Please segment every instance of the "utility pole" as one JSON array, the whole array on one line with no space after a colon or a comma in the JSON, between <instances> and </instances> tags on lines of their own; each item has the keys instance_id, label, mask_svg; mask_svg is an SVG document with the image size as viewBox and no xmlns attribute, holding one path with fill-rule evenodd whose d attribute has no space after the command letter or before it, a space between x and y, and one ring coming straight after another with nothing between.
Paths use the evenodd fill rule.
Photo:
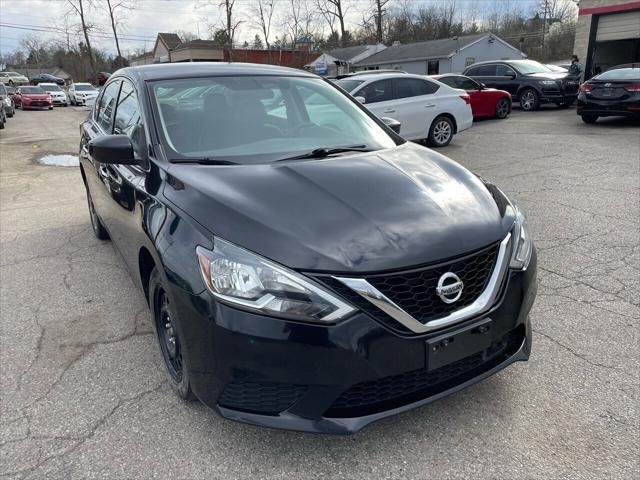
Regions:
<instances>
[{"instance_id":1,"label":"utility pole","mask_svg":"<svg viewBox=\"0 0 640 480\"><path fill-rule=\"evenodd\" d=\"M542 23L542 41L541 58L545 60L546 62L545 49L545 36L547 19L548 9L548 0L544 0L543 22Z\"/></svg>"}]
</instances>

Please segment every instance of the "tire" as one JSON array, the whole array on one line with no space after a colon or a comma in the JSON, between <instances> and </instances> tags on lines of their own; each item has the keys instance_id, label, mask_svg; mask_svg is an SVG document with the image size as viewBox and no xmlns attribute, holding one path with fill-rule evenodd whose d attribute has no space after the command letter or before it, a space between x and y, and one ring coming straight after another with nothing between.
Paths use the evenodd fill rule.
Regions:
<instances>
[{"instance_id":1,"label":"tire","mask_svg":"<svg viewBox=\"0 0 640 480\"><path fill-rule=\"evenodd\" d=\"M163 361L165 373L172 388L178 396L184 400L191 401L196 399L191 389L187 356L183 355L184 347L181 343L179 334L180 328L178 317L172 307L168 293L158 269L154 267L151 273L148 287L149 301L154 329Z\"/></svg>"},{"instance_id":2,"label":"tire","mask_svg":"<svg viewBox=\"0 0 640 480\"><path fill-rule=\"evenodd\" d=\"M4 129L5 127L5 122L4 120L0 120L0 130Z\"/></svg>"},{"instance_id":3,"label":"tire","mask_svg":"<svg viewBox=\"0 0 640 480\"><path fill-rule=\"evenodd\" d=\"M53 106L49 106L48 109L49 110L53 110Z\"/></svg>"},{"instance_id":4,"label":"tire","mask_svg":"<svg viewBox=\"0 0 640 480\"><path fill-rule=\"evenodd\" d=\"M14 84L12 80L9 80L9 85L13 86Z\"/></svg>"},{"instance_id":5,"label":"tire","mask_svg":"<svg viewBox=\"0 0 640 480\"><path fill-rule=\"evenodd\" d=\"M596 115L581 115L582 120L583 122L589 124L593 124L597 122L598 116Z\"/></svg>"},{"instance_id":6,"label":"tire","mask_svg":"<svg viewBox=\"0 0 640 480\"><path fill-rule=\"evenodd\" d=\"M540 106L539 98L538 94L534 89L530 88L526 88L520 92L519 99L520 106L521 110L526 111L531 111L538 110Z\"/></svg>"},{"instance_id":7,"label":"tire","mask_svg":"<svg viewBox=\"0 0 640 480\"><path fill-rule=\"evenodd\" d=\"M93 231L95 236L100 240L109 240L109 235L107 231L98 216L93 204L91 196L87 188L87 198L89 213Z\"/></svg>"},{"instance_id":8,"label":"tire","mask_svg":"<svg viewBox=\"0 0 640 480\"><path fill-rule=\"evenodd\" d=\"M509 114L509 101L508 99L503 97L503 98L499 99L496 105L495 116L495 117L499 119L503 119L507 117Z\"/></svg>"},{"instance_id":9,"label":"tire","mask_svg":"<svg viewBox=\"0 0 640 480\"><path fill-rule=\"evenodd\" d=\"M454 125L452 120L446 116L438 116L433 122L429 130L429 135L427 139L427 145L433 147L438 148L448 146L452 139L454 134Z\"/></svg>"}]
</instances>

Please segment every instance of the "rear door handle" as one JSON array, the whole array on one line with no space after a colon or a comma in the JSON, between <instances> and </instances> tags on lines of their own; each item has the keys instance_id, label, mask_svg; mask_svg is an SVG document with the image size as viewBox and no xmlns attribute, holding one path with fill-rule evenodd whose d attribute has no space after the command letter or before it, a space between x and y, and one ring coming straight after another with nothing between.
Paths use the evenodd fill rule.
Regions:
<instances>
[{"instance_id":1,"label":"rear door handle","mask_svg":"<svg viewBox=\"0 0 640 480\"><path fill-rule=\"evenodd\" d=\"M395 109L391 108L387 108L389 109L384 110L384 113L394 113L395 111Z\"/></svg>"},{"instance_id":2,"label":"rear door handle","mask_svg":"<svg viewBox=\"0 0 640 480\"><path fill-rule=\"evenodd\" d=\"M425 107L425 108L429 108L437 106L435 104L429 103L430 104L426 104Z\"/></svg>"}]
</instances>

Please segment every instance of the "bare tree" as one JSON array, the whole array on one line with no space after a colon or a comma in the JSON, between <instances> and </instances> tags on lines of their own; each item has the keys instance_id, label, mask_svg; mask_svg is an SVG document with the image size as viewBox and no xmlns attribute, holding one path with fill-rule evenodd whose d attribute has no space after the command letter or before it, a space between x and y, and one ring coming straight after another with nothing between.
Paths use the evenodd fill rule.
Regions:
<instances>
[{"instance_id":1,"label":"bare tree","mask_svg":"<svg viewBox=\"0 0 640 480\"><path fill-rule=\"evenodd\" d=\"M27 51L28 55L28 60L35 60L36 66L40 74L41 72L41 54L44 49L46 45L46 41L44 43L40 37L34 34L30 34L20 39L20 45Z\"/></svg>"},{"instance_id":2,"label":"bare tree","mask_svg":"<svg viewBox=\"0 0 640 480\"><path fill-rule=\"evenodd\" d=\"M239 26L244 21L235 19L234 10L236 0L220 0L219 7L224 9L223 28L226 33L226 38L228 43L229 61L233 62L233 45L236 32Z\"/></svg>"},{"instance_id":3,"label":"bare tree","mask_svg":"<svg viewBox=\"0 0 640 480\"><path fill-rule=\"evenodd\" d=\"M252 13L255 19L254 23L261 30L267 50L270 50L270 36L273 16L276 9L277 0L258 0L252 11Z\"/></svg>"},{"instance_id":4,"label":"bare tree","mask_svg":"<svg viewBox=\"0 0 640 480\"><path fill-rule=\"evenodd\" d=\"M280 47L285 46L287 37L291 37L291 44L295 47L296 40L302 37L314 37L313 27L314 23L314 12L310 10L308 2L303 0L288 0L287 8L288 12L283 23L283 28L285 31L279 44Z\"/></svg>"},{"instance_id":5,"label":"bare tree","mask_svg":"<svg viewBox=\"0 0 640 480\"><path fill-rule=\"evenodd\" d=\"M134 7L133 0L106 0L106 9L109 16L112 30L116 46L117 54L120 60L123 58L120 47L118 35L118 27L122 21L122 16L118 14L123 11L131 11Z\"/></svg>"},{"instance_id":6,"label":"bare tree","mask_svg":"<svg viewBox=\"0 0 640 480\"><path fill-rule=\"evenodd\" d=\"M71 13L75 13L80 19L81 29L86 43L85 44L90 63L91 71L93 78L97 78L97 73L95 60L89 37L89 33L93 26L88 22L86 8L91 4L91 0L67 0Z\"/></svg>"},{"instance_id":7,"label":"bare tree","mask_svg":"<svg viewBox=\"0 0 640 480\"><path fill-rule=\"evenodd\" d=\"M347 36L345 26L345 17L347 9L345 4L345 0L317 0L317 6L318 10L326 19L331 18L338 21L340 28L340 40L343 47L346 45ZM333 24L327 20L328 23L333 33Z\"/></svg>"},{"instance_id":8,"label":"bare tree","mask_svg":"<svg viewBox=\"0 0 640 480\"><path fill-rule=\"evenodd\" d=\"M386 13L386 6L391 0L374 0L375 15L376 33L376 41L381 44L383 40L383 18Z\"/></svg>"}]
</instances>

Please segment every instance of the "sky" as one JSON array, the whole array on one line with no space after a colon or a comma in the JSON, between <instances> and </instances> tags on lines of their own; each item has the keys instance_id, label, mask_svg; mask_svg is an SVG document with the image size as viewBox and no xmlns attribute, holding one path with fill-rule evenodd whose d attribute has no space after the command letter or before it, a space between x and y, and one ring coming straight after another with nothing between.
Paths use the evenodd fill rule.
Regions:
<instances>
[{"instance_id":1,"label":"sky","mask_svg":"<svg viewBox=\"0 0 640 480\"><path fill-rule=\"evenodd\" d=\"M194 33L201 38L207 38L208 33L207 24L219 24L221 11L217 0L187 0L133 0L137 8L127 13L123 23L119 30L123 55L133 54L138 50L152 50L158 32L171 32L180 30ZM0 0L0 54L15 50L20 44L20 39L29 34L35 35L43 39L62 38L59 34L48 31L53 27L62 26L69 10L66 0ZM89 13L90 19L98 27L91 40L94 46L111 54L116 53L108 15L98 8L93 8ZM455 1L461 10L474 3L480 11L493 7L498 3L530 9L536 0L391 0L398 5L403 2L410 2L415 5L426 4L440 4ZM236 0L238 18L245 20L239 29L236 41L240 43L246 40L251 43L258 30L252 23L251 6L255 4L255 0ZM356 25L372 4L372 0L344 0L349 7L347 15L347 29ZM282 19L274 19L274 33L281 29ZM281 3L280 11L283 16L285 0L274 0ZM97 5L106 5L106 0L92 0Z\"/></svg>"}]
</instances>

